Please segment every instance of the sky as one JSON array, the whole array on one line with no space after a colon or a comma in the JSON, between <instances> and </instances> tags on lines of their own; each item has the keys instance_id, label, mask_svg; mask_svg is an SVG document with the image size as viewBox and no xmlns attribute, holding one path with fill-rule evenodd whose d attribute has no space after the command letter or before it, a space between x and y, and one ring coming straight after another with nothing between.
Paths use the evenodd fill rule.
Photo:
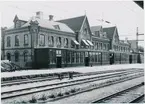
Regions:
<instances>
[{"instance_id":1,"label":"sky","mask_svg":"<svg viewBox=\"0 0 145 104\"><path fill-rule=\"evenodd\" d=\"M141 8L136 4L132 1L4 1L0 3L1 21L1 26L4 27L11 27L13 24L13 20L16 14L20 19L29 20L33 15L34 17L37 11L42 11L43 13L43 18L48 19L50 15L54 15L54 20L58 20L68 18L74 17L81 16L86 14L87 15L90 26L103 25L101 26L106 27L117 26L120 39L122 40L126 38L130 40L132 39L136 39L136 34L137 30L137 26L138 28L139 33L144 33L144 12L142 8ZM99 21L103 19L103 20L111 22L110 23L110 24L103 22ZM143 46L143 42L138 42L140 43L138 44ZM139 39L143 39L143 36L139 36Z\"/></svg>"}]
</instances>

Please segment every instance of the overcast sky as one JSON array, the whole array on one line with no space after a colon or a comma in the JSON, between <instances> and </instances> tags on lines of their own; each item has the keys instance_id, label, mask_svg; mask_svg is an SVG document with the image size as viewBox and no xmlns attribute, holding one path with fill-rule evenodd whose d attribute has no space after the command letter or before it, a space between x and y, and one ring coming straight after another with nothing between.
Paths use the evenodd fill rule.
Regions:
<instances>
[{"instance_id":1,"label":"overcast sky","mask_svg":"<svg viewBox=\"0 0 145 104\"><path fill-rule=\"evenodd\" d=\"M43 2L35 1L19 1L21 2L15 1L9 1L5 2L1 2L0 4L1 20L2 26L11 27L13 24L13 20L15 15L17 14L20 19L29 20L31 16L35 16L35 12L38 11L42 11L43 13L44 18L48 19L48 15L54 15L54 20L56 20L73 17L81 16L86 14L88 18L90 26L101 25L105 27L112 26L116 25L119 33L120 39L125 39L126 36L129 39L136 39L136 28L139 27L139 33L143 33L144 31L144 18L143 20L144 13L143 9L142 9L136 4L132 1L78 1L80 2L74 1L41 1ZM103 23L97 20L99 19L103 19L103 20L111 22L111 24ZM140 36L139 39L143 38L143 36ZM142 41L139 44L143 45Z\"/></svg>"}]
</instances>

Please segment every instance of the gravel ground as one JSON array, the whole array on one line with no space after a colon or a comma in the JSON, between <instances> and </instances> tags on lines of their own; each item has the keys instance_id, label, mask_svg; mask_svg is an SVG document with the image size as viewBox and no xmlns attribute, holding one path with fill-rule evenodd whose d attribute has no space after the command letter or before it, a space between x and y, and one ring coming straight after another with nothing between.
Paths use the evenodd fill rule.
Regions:
<instances>
[{"instance_id":1,"label":"gravel ground","mask_svg":"<svg viewBox=\"0 0 145 104\"><path fill-rule=\"evenodd\" d=\"M2 104L6 104L10 103L15 104L14 102L21 101L19 102L23 101L27 101L31 99L33 95L34 96L36 97L34 98L38 98L37 99L41 97L43 97L41 96L45 94L46 95L56 94L60 92L62 93L71 89L76 88L80 88L88 86L94 83L97 84L98 83L102 83L108 80L111 80L109 79L105 79L107 80L102 80L93 82L87 83L80 85L71 86L63 88L61 88L53 90L43 92L35 93L37 94L32 94L20 97L16 98L8 99L9 100L5 100L1 101L4 103Z\"/></svg>"},{"instance_id":2,"label":"gravel ground","mask_svg":"<svg viewBox=\"0 0 145 104\"><path fill-rule=\"evenodd\" d=\"M135 89L120 95L121 96L117 96L111 99L105 101L102 103L127 103L133 100L134 99L135 99L140 96L144 93L144 86L140 86L142 87L139 87Z\"/></svg>"},{"instance_id":3,"label":"gravel ground","mask_svg":"<svg viewBox=\"0 0 145 104\"><path fill-rule=\"evenodd\" d=\"M140 78L133 79L131 80L116 84L102 88L93 90L88 92L86 92L73 96L59 100L54 102L55 103L65 104L68 103L89 103L93 101L103 97L119 91L127 88L130 86L131 86L141 83L144 79L144 77L140 77ZM50 102L46 103L49 104L49 103Z\"/></svg>"}]
</instances>

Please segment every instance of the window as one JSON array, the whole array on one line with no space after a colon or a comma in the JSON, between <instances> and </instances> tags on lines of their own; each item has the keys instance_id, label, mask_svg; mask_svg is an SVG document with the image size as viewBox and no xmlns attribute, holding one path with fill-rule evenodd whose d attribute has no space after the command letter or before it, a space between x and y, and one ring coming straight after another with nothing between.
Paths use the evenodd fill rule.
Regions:
<instances>
[{"instance_id":1,"label":"window","mask_svg":"<svg viewBox=\"0 0 145 104\"><path fill-rule=\"evenodd\" d=\"M87 34L87 28L84 29L84 34Z\"/></svg>"},{"instance_id":2,"label":"window","mask_svg":"<svg viewBox=\"0 0 145 104\"><path fill-rule=\"evenodd\" d=\"M24 62L27 62L28 60L28 52L24 52Z\"/></svg>"},{"instance_id":3,"label":"window","mask_svg":"<svg viewBox=\"0 0 145 104\"><path fill-rule=\"evenodd\" d=\"M84 52L81 52L80 57L80 62L83 63L84 61Z\"/></svg>"},{"instance_id":4,"label":"window","mask_svg":"<svg viewBox=\"0 0 145 104\"><path fill-rule=\"evenodd\" d=\"M50 60L50 64L55 64L56 62L56 51L51 49L50 49L49 53L50 57L49 56Z\"/></svg>"},{"instance_id":5,"label":"window","mask_svg":"<svg viewBox=\"0 0 145 104\"><path fill-rule=\"evenodd\" d=\"M55 40L57 41L57 46L61 46L61 37L59 37Z\"/></svg>"},{"instance_id":6,"label":"window","mask_svg":"<svg viewBox=\"0 0 145 104\"><path fill-rule=\"evenodd\" d=\"M100 48L99 47L99 43L96 44L96 49Z\"/></svg>"},{"instance_id":7,"label":"window","mask_svg":"<svg viewBox=\"0 0 145 104\"><path fill-rule=\"evenodd\" d=\"M108 43L107 48L108 51L110 49L110 45Z\"/></svg>"},{"instance_id":8,"label":"window","mask_svg":"<svg viewBox=\"0 0 145 104\"><path fill-rule=\"evenodd\" d=\"M57 38L59 39L60 47L61 45L61 37Z\"/></svg>"},{"instance_id":9,"label":"window","mask_svg":"<svg viewBox=\"0 0 145 104\"><path fill-rule=\"evenodd\" d=\"M19 60L19 53L17 52L15 52L15 62L18 62Z\"/></svg>"},{"instance_id":10,"label":"window","mask_svg":"<svg viewBox=\"0 0 145 104\"><path fill-rule=\"evenodd\" d=\"M95 31L95 36L100 37L99 32L100 31Z\"/></svg>"},{"instance_id":11,"label":"window","mask_svg":"<svg viewBox=\"0 0 145 104\"><path fill-rule=\"evenodd\" d=\"M28 34L25 34L24 37L24 45L28 45Z\"/></svg>"},{"instance_id":12,"label":"window","mask_svg":"<svg viewBox=\"0 0 145 104\"><path fill-rule=\"evenodd\" d=\"M102 42L101 44L100 42L101 49L102 51L103 47Z\"/></svg>"},{"instance_id":13,"label":"window","mask_svg":"<svg viewBox=\"0 0 145 104\"><path fill-rule=\"evenodd\" d=\"M60 29L59 25L54 25L54 28L58 30L60 30Z\"/></svg>"},{"instance_id":14,"label":"window","mask_svg":"<svg viewBox=\"0 0 145 104\"><path fill-rule=\"evenodd\" d=\"M19 46L19 36L17 34L15 37L15 46Z\"/></svg>"},{"instance_id":15,"label":"window","mask_svg":"<svg viewBox=\"0 0 145 104\"><path fill-rule=\"evenodd\" d=\"M40 41L39 45L42 46L46 45L45 44L45 35L44 34L40 34Z\"/></svg>"},{"instance_id":16,"label":"window","mask_svg":"<svg viewBox=\"0 0 145 104\"><path fill-rule=\"evenodd\" d=\"M68 39L66 38L64 38L64 46L67 47L68 47Z\"/></svg>"},{"instance_id":17,"label":"window","mask_svg":"<svg viewBox=\"0 0 145 104\"><path fill-rule=\"evenodd\" d=\"M11 61L11 54L9 53L7 53L7 60Z\"/></svg>"},{"instance_id":18,"label":"window","mask_svg":"<svg viewBox=\"0 0 145 104\"><path fill-rule=\"evenodd\" d=\"M71 63L71 52L69 51L67 51L67 58L66 56L67 60L66 58L67 62L67 63Z\"/></svg>"},{"instance_id":19,"label":"window","mask_svg":"<svg viewBox=\"0 0 145 104\"><path fill-rule=\"evenodd\" d=\"M54 43L54 37L52 35L50 39L49 37L49 45L52 45L53 47Z\"/></svg>"},{"instance_id":20,"label":"window","mask_svg":"<svg viewBox=\"0 0 145 104\"><path fill-rule=\"evenodd\" d=\"M106 44L104 44L104 50L108 49L106 48Z\"/></svg>"},{"instance_id":21,"label":"window","mask_svg":"<svg viewBox=\"0 0 145 104\"><path fill-rule=\"evenodd\" d=\"M11 37L9 35L7 38L7 47L10 47L11 45Z\"/></svg>"}]
</instances>

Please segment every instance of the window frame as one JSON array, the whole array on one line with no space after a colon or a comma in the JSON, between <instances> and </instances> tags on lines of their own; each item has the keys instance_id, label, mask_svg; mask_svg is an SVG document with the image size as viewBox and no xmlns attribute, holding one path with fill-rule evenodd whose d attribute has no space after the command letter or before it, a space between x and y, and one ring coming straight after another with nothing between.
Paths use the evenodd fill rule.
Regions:
<instances>
[{"instance_id":1,"label":"window frame","mask_svg":"<svg viewBox=\"0 0 145 104\"><path fill-rule=\"evenodd\" d=\"M11 47L11 37L9 36L7 36L7 47Z\"/></svg>"},{"instance_id":2,"label":"window frame","mask_svg":"<svg viewBox=\"0 0 145 104\"><path fill-rule=\"evenodd\" d=\"M45 46L45 35L44 34L40 34L39 45L40 46ZM43 38L43 45L42 42L41 38L42 40L41 36L43 36L44 40Z\"/></svg>"},{"instance_id":3,"label":"window frame","mask_svg":"<svg viewBox=\"0 0 145 104\"><path fill-rule=\"evenodd\" d=\"M29 41L28 34L24 34L24 45L28 45L29 43ZM26 39L27 37L27 41L26 43Z\"/></svg>"},{"instance_id":4,"label":"window frame","mask_svg":"<svg viewBox=\"0 0 145 104\"><path fill-rule=\"evenodd\" d=\"M15 62L19 62L19 57L20 55L18 51L17 50L14 54L15 58ZM16 53L18 55L16 59Z\"/></svg>"},{"instance_id":5,"label":"window frame","mask_svg":"<svg viewBox=\"0 0 145 104\"><path fill-rule=\"evenodd\" d=\"M19 46L19 35L15 35L15 46ZM16 40L16 38L17 38L17 39Z\"/></svg>"}]
</instances>

